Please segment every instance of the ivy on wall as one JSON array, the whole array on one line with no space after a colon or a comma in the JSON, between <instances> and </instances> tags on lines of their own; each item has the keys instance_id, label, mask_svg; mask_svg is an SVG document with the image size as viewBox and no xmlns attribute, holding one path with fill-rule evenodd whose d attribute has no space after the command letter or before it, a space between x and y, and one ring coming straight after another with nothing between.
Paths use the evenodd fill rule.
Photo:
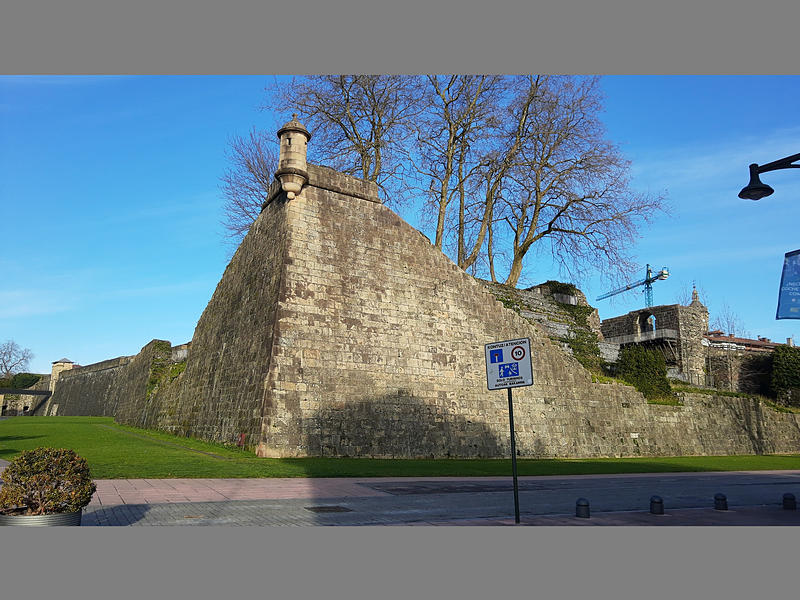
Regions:
<instances>
[{"instance_id":1,"label":"ivy on wall","mask_svg":"<svg viewBox=\"0 0 800 600\"><path fill-rule=\"evenodd\" d=\"M646 349L640 346L629 346L621 349L617 365L617 375L625 381L631 384L648 399L673 397L673 393L667 378L667 370L664 357L659 352Z\"/></svg>"},{"instance_id":2,"label":"ivy on wall","mask_svg":"<svg viewBox=\"0 0 800 600\"><path fill-rule=\"evenodd\" d=\"M800 406L800 348L781 345L776 348L773 354L771 388L779 401L787 404Z\"/></svg>"}]
</instances>

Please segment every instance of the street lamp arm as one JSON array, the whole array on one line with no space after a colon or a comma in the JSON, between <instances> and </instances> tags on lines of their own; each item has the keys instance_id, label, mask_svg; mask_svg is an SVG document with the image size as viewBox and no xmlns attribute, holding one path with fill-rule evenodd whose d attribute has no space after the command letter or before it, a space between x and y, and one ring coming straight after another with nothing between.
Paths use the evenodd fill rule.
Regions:
<instances>
[{"instance_id":1,"label":"street lamp arm","mask_svg":"<svg viewBox=\"0 0 800 600\"><path fill-rule=\"evenodd\" d=\"M790 164L800 160L800 153L798 153L763 165L757 166L757 172L760 173L789 168L800 168L800 165Z\"/></svg>"}]
</instances>

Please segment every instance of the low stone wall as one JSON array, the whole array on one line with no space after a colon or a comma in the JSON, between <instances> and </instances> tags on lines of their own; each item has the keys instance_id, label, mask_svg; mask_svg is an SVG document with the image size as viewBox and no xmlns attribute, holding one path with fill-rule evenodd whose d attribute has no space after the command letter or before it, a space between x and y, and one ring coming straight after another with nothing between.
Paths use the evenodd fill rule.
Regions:
<instances>
[{"instance_id":1,"label":"low stone wall","mask_svg":"<svg viewBox=\"0 0 800 600\"><path fill-rule=\"evenodd\" d=\"M21 393L5 393L0 395L0 412L1 416L18 416L36 412L35 414L41 414L41 405L47 400L46 396ZM33 385L26 389L42 392L49 391L50 379L50 375L41 375L41 379Z\"/></svg>"},{"instance_id":2,"label":"low stone wall","mask_svg":"<svg viewBox=\"0 0 800 600\"><path fill-rule=\"evenodd\" d=\"M675 407L669 406L649 405L649 411L653 417L654 427L675 440L679 451L674 455L716 455L796 453L800 452L800 414L778 412L756 398L713 396L702 394L680 394L684 405Z\"/></svg>"}]
</instances>

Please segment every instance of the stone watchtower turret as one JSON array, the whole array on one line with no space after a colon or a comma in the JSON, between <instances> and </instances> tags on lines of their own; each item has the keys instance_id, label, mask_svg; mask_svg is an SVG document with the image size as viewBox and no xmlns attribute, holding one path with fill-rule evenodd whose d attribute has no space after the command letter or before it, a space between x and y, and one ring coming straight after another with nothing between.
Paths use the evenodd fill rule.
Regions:
<instances>
[{"instance_id":1,"label":"stone watchtower turret","mask_svg":"<svg viewBox=\"0 0 800 600\"><path fill-rule=\"evenodd\" d=\"M307 162L307 143L311 138L311 134L297 119L297 115L293 114L293 119L282 126L277 133L280 140L279 161L279 167L274 176L280 181L282 189L291 201L308 181Z\"/></svg>"},{"instance_id":2,"label":"stone watchtower turret","mask_svg":"<svg viewBox=\"0 0 800 600\"><path fill-rule=\"evenodd\" d=\"M61 373L66 370L71 370L76 366L75 363L67 358L63 358L52 362L52 367L49 387L51 392L54 392L56 383L58 380Z\"/></svg>"}]
</instances>

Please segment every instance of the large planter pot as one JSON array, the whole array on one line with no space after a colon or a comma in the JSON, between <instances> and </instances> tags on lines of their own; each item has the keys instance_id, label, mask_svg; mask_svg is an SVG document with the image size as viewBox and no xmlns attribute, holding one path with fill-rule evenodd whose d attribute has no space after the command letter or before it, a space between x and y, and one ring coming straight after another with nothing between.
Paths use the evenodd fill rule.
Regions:
<instances>
[{"instance_id":1,"label":"large planter pot","mask_svg":"<svg viewBox=\"0 0 800 600\"><path fill-rule=\"evenodd\" d=\"M80 526L81 522L82 511L76 511L78 512L37 515L0 515L0 526L32 526L36 527L53 526Z\"/></svg>"}]
</instances>

